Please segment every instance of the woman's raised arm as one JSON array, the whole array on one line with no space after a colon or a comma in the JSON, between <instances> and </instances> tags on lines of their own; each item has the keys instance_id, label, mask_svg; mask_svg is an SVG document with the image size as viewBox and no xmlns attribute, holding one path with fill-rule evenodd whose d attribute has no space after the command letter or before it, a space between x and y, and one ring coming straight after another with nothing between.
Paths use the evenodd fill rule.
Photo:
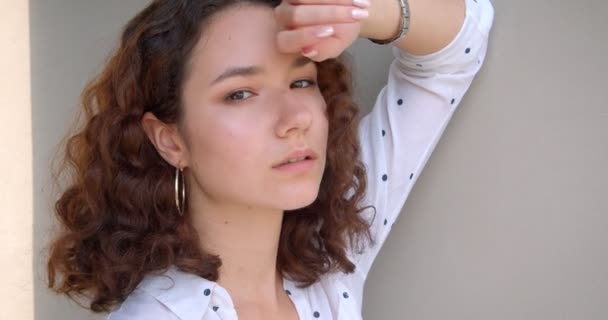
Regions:
<instances>
[{"instance_id":1,"label":"woman's raised arm","mask_svg":"<svg viewBox=\"0 0 608 320\"><path fill-rule=\"evenodd\" d=\"M444 41L448 40L447 44L440 48L420 42L420 46L434 49L429 54L414 55L406 48L417 43L415 39L408 43L408 36L391 48L395 58L390 67L387 84L381 91L371 112L361 120L359 134L362 153L361 158L366 167L368 187L362 206L374 206L375 210L369 209L362 213L372 224L371 231L377 243L361 255L353 253L352 259L356 265L355 274L347 276L350 289L357 296L362 296L363 285L374 261L404 205L416 181L419 177L457 108L481 67L486 56L489 32L493 23L494 9L489 0L466 0L464 21L455 36L447 36L451 31L412 30L414 37L422 37L426 34L445 34ZM432 15L418 10L418 14L425 16ZM412 9L412 16L416 14Z\"/></svg>"},{"instance_id":2,"label":"woman's raised arm","mask_svg":"<svg viewBox=\"0 0 608 320\"><path fill-rule=\"evenodd\" d=\"M433 53L447 46L455 37L462 26L465 16L465 0L407 0L410 14L409 30L403 39L395 42L394 45L406 52L417 55L424 55ZM372 0L371 5L368 9L370 13L369 18L363 21L360 36L377 40L389 39L399 32L401 10L399 4L399 0Z\"/></svg>"}]
</instances>

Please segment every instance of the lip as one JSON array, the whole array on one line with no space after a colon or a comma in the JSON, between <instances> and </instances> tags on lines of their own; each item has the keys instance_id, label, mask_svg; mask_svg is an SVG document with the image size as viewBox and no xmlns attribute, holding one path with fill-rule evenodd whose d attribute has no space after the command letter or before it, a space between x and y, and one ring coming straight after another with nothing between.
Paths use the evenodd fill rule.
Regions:
<instances>
[{"instance_id":1,"label":"lip","mask_svg":"<svg viewBox=\"0 0 608 320\"><path fill-rule=\"evenodd\" d=\"M317 158L317 154L310 148L302 148L296 149L291 151L283 160L277 163L272 166L273 169L283 169L304 167L309 165L313 163ZM291 159L301 158L302 157L306 157L308 159L293 163L286 163Z\"/></svg>"}]
</instances>

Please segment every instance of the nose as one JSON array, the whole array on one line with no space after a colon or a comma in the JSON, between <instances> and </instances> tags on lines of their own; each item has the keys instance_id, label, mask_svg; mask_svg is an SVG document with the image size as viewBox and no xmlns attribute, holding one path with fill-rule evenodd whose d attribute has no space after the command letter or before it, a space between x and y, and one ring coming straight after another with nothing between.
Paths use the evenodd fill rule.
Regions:
<instances>
[{"instance_id":1,"label":"nose","mask_svg":"<svg viewBox=\"0 0 608 320\"><path fill-rule=\"evenodd\" d=\"M311 126L313 118L312 106L309 105L301 99L302 97L288 90L280 92L277 96L278 113L279 114L275 129L277 136L284 137L295 134L301 134L307 131L310 126Z\"/></svg>"}]
</instances>

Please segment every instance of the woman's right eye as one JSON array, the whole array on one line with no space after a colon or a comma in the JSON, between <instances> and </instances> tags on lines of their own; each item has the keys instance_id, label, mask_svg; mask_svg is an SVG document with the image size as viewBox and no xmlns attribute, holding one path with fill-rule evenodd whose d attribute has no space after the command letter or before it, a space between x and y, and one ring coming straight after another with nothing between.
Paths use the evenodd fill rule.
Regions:
<instances>
[{"instance_id":1,"label":"woman's right eye","mask_svg":"<svg viewBox=\"0 0 608 320\"><path fill-rule=\"evenodd\" d=\"M236 102L247 99L248 97L253 95L254 94L249 91L243 90L238 90L240 91L236 91L230 94L225 97L225 100L229 102Z\"/></svg>"}]
</instances>

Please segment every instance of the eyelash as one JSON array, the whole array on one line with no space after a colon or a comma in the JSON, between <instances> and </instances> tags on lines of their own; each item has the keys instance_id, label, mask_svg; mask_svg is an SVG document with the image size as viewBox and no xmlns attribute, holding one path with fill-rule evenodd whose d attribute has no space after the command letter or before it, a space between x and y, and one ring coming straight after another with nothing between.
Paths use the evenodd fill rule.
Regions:
<instances>
[{"instance_id":1,"label":"eyelash","mask_svg":"<svg viewBox=\"0 0 608 320\"><path fill-rule=\"evenodd\" d=\"M237 90L227 95L224 99L225 101L230 102L237 103L241 101L245 100L248 98L238 99L233 99L234 96L239 93L244 92L252 92L248 90ZM294 82L294 83L303 82L305 81L309 83L309 85L305 87L297 87L295 88L305 89L313 87L317 85L317 82L311 79L302 79Z\"/></svg>"}]
</instances>

